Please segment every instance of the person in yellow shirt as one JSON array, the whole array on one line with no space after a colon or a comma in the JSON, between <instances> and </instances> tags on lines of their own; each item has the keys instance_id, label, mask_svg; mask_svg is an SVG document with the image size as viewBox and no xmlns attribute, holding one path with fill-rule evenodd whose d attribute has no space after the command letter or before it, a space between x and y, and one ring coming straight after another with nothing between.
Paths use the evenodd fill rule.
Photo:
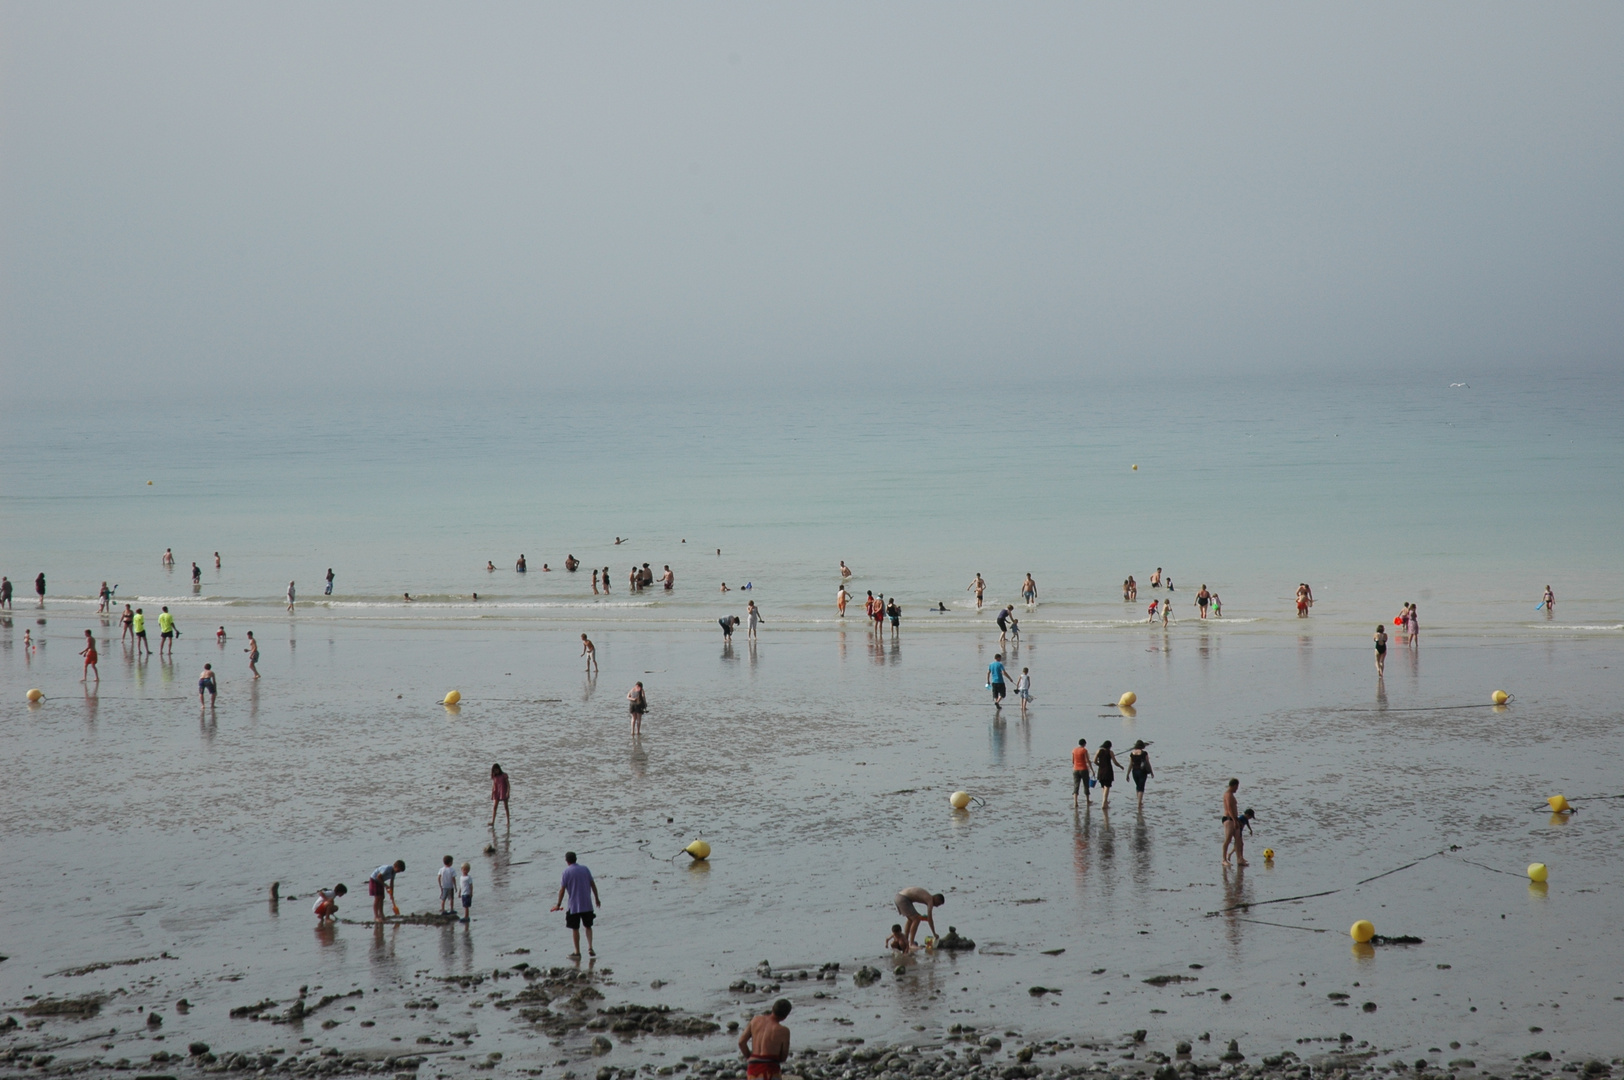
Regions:
<instances>
[{"instance_id":1,"label":"person in yellow shirt","mask_svg":"<svg viewBox=\"0 0 1624 1080\"><path fill-rule=\"evenodd\" d=\"M173 647L174 639L178 634L173 617L169 611L168 607L164 605L159 617L160 639L160 658L162 658L167 647L169 656L173 660Z\"/></svg>"},{"instance_id":2,"label":"person in yellow shirt","mask_svg":"<svg viewBox=\"0 0 1624 1080\"><path fill-rule=\"evenodd\" d=\"M136 609L131 624L137 649L138 659L143 651L150 655L151 650L146 638L144 609Z\"/></svg>"}]
</instances>

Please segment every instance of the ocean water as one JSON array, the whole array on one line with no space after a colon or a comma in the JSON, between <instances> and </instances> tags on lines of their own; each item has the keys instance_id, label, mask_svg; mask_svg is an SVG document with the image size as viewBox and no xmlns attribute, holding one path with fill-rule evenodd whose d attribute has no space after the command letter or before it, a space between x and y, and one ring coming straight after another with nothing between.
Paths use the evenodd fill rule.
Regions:
<instances>
[{"instance_id":1,"label":"ocean water","mask_svg":"<svg viewBox=\"0 0 1624 1080\"><path fill-rule=\"evenodd\" d=\"M0 810L11 874L1 876L0 1008L16 1012L33 996L111 992L101 1022L56 1020L0 1038L72 1058L141 1061L162 1047L380 1050L468 1033L450 1053L501 1052L498 1075L673 1063L683 1054L725 1055L731 1039L621 1039L607 1058L590 1058L586 1033L554 1042L485 998L430 981L525 962L565 965L569 938L551 907L563 850L579 850L605 893L597 936L603 1005L637 1001L738 1020L777 992L730 990L758 969L843 964L838 984L789 983L797 1045L938 1043L957 1022L1028 1038L1196 1040L1200 1057L1236 1037L1251 1054L1341 1041L1399 1059L1469 1057L1498 1070L1536 1048L1576 1058L1624 1053L1619 665L1624 662L1618 380L1593 375L1506 382L1233 383L866 400L839 389L774 402L758 395L355 406L222 406L206 419L155 412L32 415L6 428L0 566L20 590L0 629L0 720L10 759ZM365 874L403 857L402 909L434 911L433 871L444 853L475 864L476 918L467 926L311 927L310 891L345 880L345 919L365 919ZM1125 779L1104 810L1070 805L1070 750L1078 738L1149 743L1157 771L1140 809ZM940 919L980 943L971 954L915 956L896 973L881 947L896 889L919 883L948 893ZM990 614L1030 569L1041 589L1010 662L1034 673L1032 708L993 710L983 678L999 640ZM89 599L105 577L125 600L172 606L184 631L174 661L136 659ZM300 985L367 993L334 1027L254 1025L228 1010L266 998L290 1002ZM904 626L877 637L832 610L840 558L856 586L902 597ZM1247 869L1219 866L1218 799L1229 775L1259 816ZM1368 636L1410 598L1422 609L1422 641L1393 647L1378 683ZM1141 622L1157 564L1177 580L1178 622L1166 629ZM767 615L759 640L724 643L715 621L752 597ZM514 776L513 824L487 828L490 762ZM632 561L673 566L678 589L629 595L622 580ZM1424 945L1359 950L1345 932L1358 917ZM570 553L612 571L612 593L594 598L586 573L539 572ZM630 737L623 693L645 681L653 705L640 739ZM101 648L101 683L81 686L77 651L88 628ZM1190 603L1203 581L1224 595L1224 619L1200 621ZM219 703L200 708L194 678L205 661L222 672ZM261 680L248 679L241 643L250 628L262 643ZM1319 598L1310 619L1296 619L1289 597L1305 579ZM581 672L580 632L598 642L601 674ZM679 849L696 836L715 846L709 863L690 865ZM991 587L979 613L964 588L979 570ZM1569 818L1542 809L1559 790L1581 807ZM1552 867L1545 889L1522 876L1535 860ZM148 957L144 964L64 975L86 965ZM884 971L870 988L848 979L864 963ZM1123 605L1119 581L1138 577L1141 603ZM1554 613L1534 610L1546 583L1559 597ZM1142 980L1169 973L1198 981L1155 988ZM966 813L947 807L958 788L978 798ZM290 578L302 599L291 616L280 600ZM339 574L334 598L318 595L328 565ZM43 608L31 593L40 569L51 583Z\"/></svg>"},{"instance_id":2,"label":"ocean water","mask_svg":"<svg viewBox=\"0 0 1624 1080\"><path fill-rule=\"evenodd\" d=\"M31 599L33 574L47 571L53 597L91 597L105 579L125 598L173 599L178 610L278 606L290 579L319 618L396 616L407 592L445 616L710 622L722 582L742 586L785 627L829 623L838 559L855 568L857 589L899 596L910 614L941 602L962 609L977 571L989 581L988 602L1015 599L1023 573L1034 573L1050 629L1108 629L1141 612L1122 607L1120 582L1163 567L1187 597L1204 583L1220 591L1228 617L1268 620L1284 612L1299 580L1314 585L1319 614L1372 622L1410 599L1422 607L1423 626L1468 626L1488 633L1531 622L1543 586L1553 585L1564 624L1617 626L1624 612L1617 542L1624 522L1624 376L1605 371L1486 378L1453 389L1446 378L1282 379L969 390L950 396L745 391L601 397L574 387L531 398L498 394L441 403L210 402L198 408L20 413L0 433L8 468L0 493L0 545L6 572ZM673 567L681 587L672 596L626 594L626 569L640 562ZM570 555L611 571L611 597L593 598L587 574L539 573ZM328 566L339 575L331 603L318 596ZM193 559L205 570L195 595L187 571ZM173 573L158 566L165 547L180 561ZM536 572L511 572L520 552Z\"/></svg>"}]
</instances>

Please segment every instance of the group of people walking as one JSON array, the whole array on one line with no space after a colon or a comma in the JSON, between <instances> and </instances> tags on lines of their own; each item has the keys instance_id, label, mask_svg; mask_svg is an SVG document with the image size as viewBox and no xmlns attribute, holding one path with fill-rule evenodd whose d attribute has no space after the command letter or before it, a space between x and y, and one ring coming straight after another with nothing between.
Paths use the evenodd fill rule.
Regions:
<instances>
[{"instance_id":1,"label":"group of people walking","mask_svg":"<svg viewBox=\"0 0 1624 1080\"><path fill-rule=\"evenodd\" d=\"M1086 739L1079 739L1078 744L1071 752L1074 787L1074 807L1080 805L1080 799L1092 805L1091 789L1097 785L1102 791L1101 808L1107 810L1116 770L1125 766L1114 752L1111 739L1103 741L1091 757ZM1147 744L1144 740L1138 740L1130 751L1126 769L1136 788L1138 806L1142 806L1146 781L1154 775Z\"/></svg>"}]
</instances>

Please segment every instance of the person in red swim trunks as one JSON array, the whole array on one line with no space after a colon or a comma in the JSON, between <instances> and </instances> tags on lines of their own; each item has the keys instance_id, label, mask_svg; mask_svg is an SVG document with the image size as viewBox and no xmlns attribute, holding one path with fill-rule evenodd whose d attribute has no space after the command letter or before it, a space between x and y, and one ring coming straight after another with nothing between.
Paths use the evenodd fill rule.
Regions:
<instances>
[{"instance_id":1,"label":"person in red swim trunks","mask_svg":"<svg viewBox=\"0 0 1624 1080\"><path fill-rule=\"evenodd\" d=\"M781 1068L790 1051L790 1031L782 1022L791 1013L791 1002L782 998L775 1001L770 1012L753 1017L739 1038L738 1047L747 1060L747 1080L778 1080L782 1075Z\"/></svg>"}]
</instances>

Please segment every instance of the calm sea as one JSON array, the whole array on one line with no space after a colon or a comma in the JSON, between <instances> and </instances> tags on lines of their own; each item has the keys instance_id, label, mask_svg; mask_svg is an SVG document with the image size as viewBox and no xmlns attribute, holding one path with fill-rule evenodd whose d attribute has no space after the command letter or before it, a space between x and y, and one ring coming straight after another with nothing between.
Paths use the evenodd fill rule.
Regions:
<instances>
[{"instance_id":1,"label":"calm sea","mask_svg":"<svg viewBox=\"0 0 1624 1080\"><path fill-rule=\"evenodd\" d=\"M912 622L928 606L966 607L971 577L984 574L992 601L1014 600L1022 574L1035 575L1043 604L1030 624L1088 631L1143 617L1144 606L1121 603L1121 581L1165 568L1186 600L1204 583L1221 594L1226 616L1297 628L1288 600L1300 580L1315 587L1317 616L1362 625L1416 600L1427 628L1490 632L1544 621L1533 609L1547 583L1558 595L1557 624L1617 629L1624 617L1619 535L1624 535L1624 378L1614 371L1515 376L1346 378L1286 377L1029 388L986 385L954 394L864 394L860 388L594 394L567 384L545 394L331 403L316 395L276 402L196 400L178 391L171 407L20 411L0 431L0 568L31 602L33 575L46 571L51 597L92 597L104 579L128 599L231 608L219 620L277 610L290 579L311 617L501 617L711 623L717 609L742 608L739 585L784 629L830 620L839 559L856 571L855 589L899 596ZM677 573L675 594L626 592L627 568L642 561ZM594 598L585 567L610 567L611 596ZM328 567L338 574L333 600L320 595ZM568 553L583 560L583 573L558 573ZM167 547L179 561L171 574L158 561ZM189 582L192 560L204 568L199 590ZM522 552L532 572L512 572Z\"/></svg>"}]
</instances>

